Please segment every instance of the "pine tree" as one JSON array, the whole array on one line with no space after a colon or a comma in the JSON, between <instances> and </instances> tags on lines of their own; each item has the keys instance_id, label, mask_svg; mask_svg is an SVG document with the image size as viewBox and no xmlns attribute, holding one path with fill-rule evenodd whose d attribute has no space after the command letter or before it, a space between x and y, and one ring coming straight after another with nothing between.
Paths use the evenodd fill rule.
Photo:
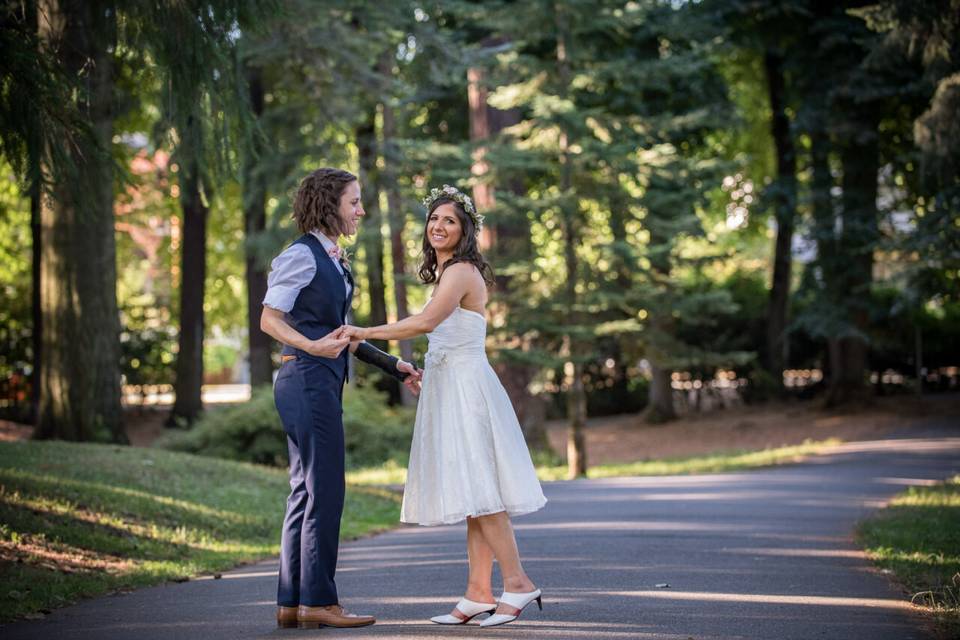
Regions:
<instances>
[{"instance_id":1,"label":"pine tree","mask_svg":"<svg viewBox=\"0 0 960 640\"><path fill-rule=\"evenodd\" d=\"M793 238L798 216L797 136L791 112L797 111L797 76L801 74L802 41L812 27L808 0L773 1L735 0L731 2L712 2L709 10L716 12L717 19L726 25L734 45L757 53L763 61L770 112L770 128L776 162L776 176L760 195L760 206L755 211L766 207L772 210L776 224L776 232L768 307L766 340L762 353L763 366L778 386L782 385L783 371L787 357L788 308L791 297L791 285Z\"/></svg>"},{"instance_id":2,"label":"pine tree","mask_svg":"<svg viewBox=\"0 0 960 640\"><path fill-rule=\"evenodd\" d=\"M204 312L206 276L206 231L209 203L213 195L212 172L226 173L229 161L226 151L230 117L246 117L250 106L249 96L239 90L241 71L235 51L238 30L254 24L258 6L254 3L205 2L143 6L143 30L163 75L165 119L175 145L173 157L178 166L183 235L180 273L179 336L174 389L176 401L166 424L192 423L202 410L201 390L203 379Z\"/></svg>"},{"instance_id":3,"label":"pine tree","mask_svg":"<svg viewBox=\"0 0 960 640\"><path fill-rule=\"evenodd\" d=\"M256 126L251 128L243 143L243 156L242 177L245 238L249 240L263 234L266 228L267 173L258 165L264 158L269 142L265 138L261 124L265 109L265 88L262 69L250 66L246 74L251 114L256 120ZM267 274L257 255L254 244L248 241L245 245L245 276L247 287L247 320L250 373L250 382L253 386L271 384L273 368L271 355L273 340L260 329L261 305L267 290Z\"/></svg>"},{"instance_id":4,"label":"pine tree","mask_svg":"<svg viewBox=\"0 0 960 640\"><path fill-rule=\"evenodd\" d=\"M42 372L45 358L42 353L44 308L40 293L43 256L43 242L41 216L44 190L49 194L51 183L43 181L43 167L47 168L48 176L58 166L68 168L73 160L65 153L71 146L46 141L69 141L79 138L85 144L96 144L77 102L71 98L71 88L77 80L59 60L57 49L44 44L40 37L37 2L7 3L0 12L0 47L5 53L0 63L0 153L18 178L23 192L29 194L31 215L31 341L32 371L30 377L31 400L30 421L36 425L40 412Z\"/></svg>"},{"instance_id":5,"label":"pine tree","mask_svg":"<svg viewBox=\"0 0 960 640\"><path fill-rule=\"evenodd\" d=\"M817 247L814 277L804 279L819 291L797 322L797 326L826 341L828 357L828 392L824 401L830 405L868 397L867 370L869 364L874 255L885 241L877 201L881 165L898 166L903 149L887 154L886 149L893 139L910 137L889 124L881 129L881 122L893 123L918 89L913 73L903 59L892 61L880 38L871 33L858 13L866 4L859 2L836 3L810 2L811 27L798 52L801 90L800 125L810 138L812 230ZM839 168L840 178L836 185L831 175L831 165ZM839 187L839 198L830 194L834 187Z\"/></svg>"},{"instance_id":6,"label":"pine tree","mask_svg":"<svg viewBox=\"0 0 960 640\"><path fill-rule=\"evenodd\" d=\"M60 65L71 92L66 99L70 109L85 120L82 126L67 125L69 147L57 153L51 147L63 145L64 139L54 139L56 130L44 130L45 121L29 123L42 129L37 133L43 147L39 154L43 181L50 185L43 197L41 209L40 275L41 343L39 415L35 437L125 442L120 404L119 327L115 289L116 270L113 225L113 169L110 150L115 109L113 90L114 52L117 36L116 10L112 3L51 1L38 4L40 40L44 58Z\"/></svg>"}]
</instances>

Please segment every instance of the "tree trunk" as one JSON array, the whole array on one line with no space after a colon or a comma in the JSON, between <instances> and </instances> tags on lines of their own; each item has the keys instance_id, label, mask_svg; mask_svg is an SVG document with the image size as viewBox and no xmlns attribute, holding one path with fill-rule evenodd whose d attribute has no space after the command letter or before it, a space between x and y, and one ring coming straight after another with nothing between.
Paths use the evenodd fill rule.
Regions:
<instances>
[{"instance_id":1,"label":"tree trunk","mask_svg":"<svg viewBox=\"0 0 960 640\"><path fill-rule=\"evenodd\" d=\"M201 389L203 380L204 303L206 270L206 230L207 208L202 200L199 167L194 148L187 148L181 158L181 204L183 215L183 238L181 266L179 347L176 366L175 395L175 404L167 422L167 426L176 426L183 423L192 424L202 411Z\"/></svg>"},{"instance_id":2,"label":"tree trunk","mask_svg":"<svg viewBox=\"0 0 960 640\"><path fill-rule=\"evenodd\" d=\"M472 67L467 69L467 86L468 108L471 141L476 143L488 140L491 135L489 112L490 108L487 104L488 91L484 85L485 73L482 67ZM472 189L473 201L478 211L487 211L495 206L494 186L487 181L477 180ZM478 145L473 152L472 176L480 178L488 173L488 166L485 159L486 149L485 145ZM495 244L495 232L492 225L485 225L480 240L480 249L485 252Z\"/></svg>"},{"instance_id":3,"label":"tree trunk","mask_svg":"<svg viewBox=\"0 0 960 640\"><path fill-rule=\"evenodd\" d=\"M866 377L866 367L869 350L865 340L858 336L844 336L830 340L831 374L828 393L825 403L826 406L831 407L853 402L860 402L866 400L869 394L869 389Z\"/></svg>"},{"instance_id":4,"label":"tree trunk","mask_svg":"<svg viewBox=\"0 0 960 640\"><path fill-rule=\"evenodd\" d=\"M41 293L43 247L42 220L42 187L39 172L39 144L33 147L34 157L29 158L32 166L38 167L30 187L31 233L31 318L32 368L30 378L30 423L37 427L40 413L40 407L43 353L42 345L43 325L43 313Z\"/></svg>"},{"instance_id":5,"label":"tree trunk","mask_svg":"<svg viewBox=\"0 0 960 640\"><path fill-rule=\"evenodd\" d=\"M405 259L406 251L403 240L403 230L405 218L402 208L401 198L397 182L396 167L400 160L395 141L397 133L394 111L387 98L382 104L384 172L384 181L387 198L389 224L391 239L391 248L395 301L398 321L408 317ZM385 80L392 79L393 73L392 65L393 61L392 51L388 51L380 60L380 71ZM413 357L412 341L408 340L399 340L401 358L407 361L412 361ZM403 404L409 406L415 404L415 399L404 386L402 393Z\"/></svg>"},{"instance_id":6,"label":"tree trunk","mask_svg":"<svg viewBox=\"0 0 960 640\"><path fill-rule=\"evenodd\" d=\"M249 144L243 170L245 232L247 241L245 249L245 272L247 288L248 334L250 374L251 387L272 384L273 366L271 355L273 340L260 329L260 318L262 311L262 302L267 292L267 275L251 246L251 240L266 229L266 200L267 192L264 174L258 167L263 161L264 147L259 132L255 131ZM264 114L264 89L260 69L250 68L247 73L252 113L259 120Z\"/></svg>"},{"instance_id":7,"label":"tree trunk","mask_svg":"<svg viewBox=\"0 0 960 640\"><path fill-rule=\"evenodd\" d=\"M613 268L615 270L617 286L621 294L626 294L633 289L633 275L637 270L637 265L628 245L627 219L630 214L627 199L616 182L617 178L614 173L611 177L611 193L609 199L610 212L609 225L614 241L614 251L616 258ZM614 374L617 385L622 384L626 387L630 377L629 371L633 357L628 353L624 353L625 340L614 341L611 355L615 363ZM627 312L613 309L619 318L629 318L633 316L633 311Z\"/></svg>"},{"instance_id":8,"label":"tree trunk","mask_svg":"<svg viewBox=\"0 0 960 640\"><path fill-rule=\"evenodd\" d=\"M813 235L816 243L817 255L815 264L820 276L820 295L824 302L834 308L838 308L841 301L833 299L839 288L836 282L838 275L837 264L837 222L832 193L834 182L830 167L831 140L827 127L828 103L822 87L815 78L810 78L804 93L805 111L803 120L807 122L810 141L810 162L812 173L810 192ZM823 366L825 379L832 380L832 352L839 347L834 337L828 336L826 357Z\"/></svg>"},{"instance_id":9,"label":"tree trunk","mask_svg":"<svg viewBox=\"0 0 960 640\"><path fill-rule=\"evenodd\" d=\"M919 324L914 323L914 329L915 339L914 343L915 351L915 369L917 381L917 395L922 397L924 380L923 369L923 353L922 330Z\"/></svg>"},{"instance_id":10,"label":"tree trunk","mask_svg":"<svg viewBox=\"0 0 960 640\"><path fill-rule=\"evenodd\" d=\"M610 220L609 225L614 241L617 260L614 266L616 273L616 282L622 292L628 291L633 285L633 275L637 269L637 264L629 252L628 241L627 222L629 215L627 199L619 189L619 186L614 183L611 187L611 193L609 201L610 209ZM616 176L611 176L612 180L616 180Z\"/></svg>"},{"instance_id":11,"label":"tree trunk","mask_svg":"<svg viewBox=\"0 0 960 640\"><path fill-rule=\"evenodd\" d=\"M572 192L572 160L569 153L569 142L567 130L561 128L559 138L560 187L563 199L562 208L564 223L564 259L565 265L567 318L573 324L578 324L580 320L577 308L578 297L576 289L578 269L576 249L579 243L576 220L578 203ZM582 431L586 420L586 398L583 382L582 364L579 360L579 346L575 338L569 334L564 337L571 359L573 374L568 390L568 418L569 422L567 454L568 460L568 479L584 476L587 470L585 443ZM556 55L557 71L561 88L569 85L568 33L568 23L561 3L554 3L557 34Z\"/></svg>"},{"instance_id":12,"label":"tree trunk","mask_svg":"<svg viewBox=\"0 0 960 640\"><path fill-rule=\"evenodd\" d=\"M829 164L830 141L821 115L811 114L807 118L815 119L809 133L811 141L811 166L812 170L811 191L811 208L814 226L814 234L817 245L817 262L823 272L822 276L825 280L834 276L833 267L836 251L836 219L831 191L834 186Z\"/></svg>"},{"instance_id":13,"label":"tree trunk","mask_svg":"<svg viewBox=\"0 0 960 640\"><path fill-rule=\"evenodd\" d=\"M766 367L771 376L782 386L787 341L785 335L790 290L792 251L792 242L797 194L796 171L796 156L787 112L786 93L783 71L783 58L776 52L768 50L765 55L765 66L770 104L772 112L771 126L777 161L777 177L774 189L777 229L772 280L767 317Z\"/></svg>"},{"instance_id":14,"label":"tree trunk","mask_svg":"<svg viewBox=\"0 0 960 640\"><path fill-rule=\"evenodd\" d=\"M652 376L648 392L648 404L644 416L645 421L652 424L658 424L670 421L676 418L676 412L673 404L671 370L667 368L663 368L651 363Z\"/></svg>"},{"instance_id":15,"label":"tree trunk","mask_svg":"<svg viewBox=\"0 0 960 640\"><path fill-rule=\"evenodd\" d=\"M55 51L68 76L84 79L74 92L78 110L88 115L90 134L80 132L62 153L62 160L42 166L52 191L43 196L40 214L40 393L39 414L34 437L127 442L122 421L120 378L120 330L116 296L116 257L113 204L113 164L110 152L113 130L113 51L116 41L116 14L94 3L51 0L40 5L40 33L45 45ZM45 145L62 144L62 140L46 140ZM56 155L47 151L44 158Z\"/></svg>"},{"instance_id":16,"label":"tree trunk","mask_svg":"<svg viewBox=\"0 0 960 640\"><path fill-rule=\"evenodd\" d=\"M583 385L583 366L577 362L574 366L573 374L567 397L567 408L569 424L568 430L567 449L568 468L567 479L573 479L586 476L587 471L587 460L585 442L585 437L583 431L586 420L586 397Z\"/></svg>"},{"instance_id":17,"label":"tree trunk","mask_svg":"<svg viewBox=\"0 0 960 640\"><path fill-rule=\"evenodd\" d=\"M31 188L30 204L31 210L31 235L32 243L31 252L32 256L31 273L31 311L32 323L31 327L32 367L30 378L30 423L37 426L39 420L41 396L40 392L42 376L43 358L42 338L43 332L43 314L41 292L42 268L41 270L43 237L41 229L41 198L39 182Z\"/></svg>"},{"instance_id":18,"label":"tree trunk","mask_svg":"<svg viewBox=\"0 0 960 640\"><path fill-rule=\"evenodd\" d=\"M494 367L510 399L529 448L544 450L549 448L545 422L545 408L543 399L529 394L529 385L537 373L537 368L501 360ZM516 109L504 111L490 107L487 103L488 92L485 83L485 70L481 67L472 67L467 70L470 129L471 141L477 143L471 174L481 179L489 170L485 159L486 147L481 145L504 128L520 122L520 112ZM481 249L496 264L508 263L518 259L529 259L532 254L529 225L508 221L497 220L486 224L481 239ZM512 276L497 272L493 306L495 312L507 317L509 313L509 300L513 291ZM477 181L472 189L474 202L480 212L496 207L496 187L488 181ZM502 41L490 39L483 42L483 46L494 46Z\"/></svg>"},{"instance_id":19,"label":"tree trunk","mask_svg":"<svg viewBox=\"0 0 960 640\"><path fill-rule=\"evenodd\" d=\"M673 298L677 295L672 289L674 285L671 276L671 259L672 239L667 228L659 221L667 217L659 212L654 212L648 225L649 231L648 256L653 287L660 287L658 299L654 299L649 310L647 355L651 368L651 381L648 390L648 403L644 413L644 421L653 424L659 424L676 418L672 392L672 364L669 357L670 337L674 335L675 326L671 311ZM653 172L647 190L661 192L675 188L675 180Z\"/></svg>"},{"instance_id":20,"label":"tree trunk","mask_svg":"<svg viewBox=\"0 0 960 640\"><path fill-rule=\"evenodd\" d=\"M359 179L362 186L362 195L363 207L366 213L363 222L364 230L360 238L364 251L370 301L369 326L375 326L387 323L386 296L384 276L384 250L382 232L382 214L380 208L380 195L377 171L376 108L371 108L365 120L357 129L356 133L359 161ZM401 402L401 391L399 382L392 377L382 376L377 386L389 394L391 403ZM389 350L388 341L374 340L370 342L382 350Z\"/></svg>"},{"instance_id":21,"label":"tree trunk","mask_svg":"<svg viewBox=\"0 0 960 640\"><path fill-rule=\"evenodd\" d=\"M363 189L363 204L366 215L364 221L365 231L361 237L365 252L370 301L370 325L384 324L387 320L386 301L386 292L384 276L384 250L382 232L382 215L380 207L380 195L376 164L377 157L375 121L375 110L371 110L364 124L357 129L357 138L359 161L359 176ZM380 349L385 349L387 345L386 341L373 341Z\"/></svg>"},{"instance_id":22,"label":"tree trunk","mask_svg":"<svg viewBox=\"0 0 960 640\"><path fill-rule=\"evenodd\" d=\"M41 230L42 220L42 164L41 157L43 148L42 135L37 124L30 134L29 156L30 186L29 194L30 202L31 255L31 348L30 403L29 422L36 427L39 421L42 351L42 325L41 277L42 245L43 239ZM26 25L39 36L39 26L36 2L29 2L26 6Z\"/></svg>"},{"instance_id":23,"label":"tree trunk","mask_svg":"<svg viewBox=\"0 0 960 640\"><path fill-rule=\"evenodd\" d=\"M837 266L836 289L832 299L841 300L848 328L831 351L831 377L826 404L832 406L845 402L866 400L870 392L865 380L869 350L864 336L869 324L869 300L873 266L873 252L879 237L877 208L879 153L877 128L879 120L874 107L858 104L848 106L849 121L841 154L843 172L842 185L842 228L838 245L838 262L842 256L843 264Z\"/></svg>"}]
</instances>

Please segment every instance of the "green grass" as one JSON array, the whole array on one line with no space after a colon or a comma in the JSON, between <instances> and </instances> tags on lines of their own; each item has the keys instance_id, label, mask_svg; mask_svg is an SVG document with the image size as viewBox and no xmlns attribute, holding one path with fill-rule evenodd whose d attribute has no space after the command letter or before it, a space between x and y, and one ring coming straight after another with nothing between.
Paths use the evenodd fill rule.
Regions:
<instances>
[{"instance_id":1,"label":"green grass","mask_svg":"<svg viewBox=\"0 0 960 640\"><path fill-rule=\"evenodd\" d=\"M20 442L0 444L0 622L41 612L87 597L216 571L277 554L284 503L289 487L284 470L168 451L106 445L57 442ZM399 495L376 487L348 486L341 536L346 540L391 527L399 520Z\"/></svg>"},{"instance_id":2,"label":"green grass","mask_svg":"<svg viewBox=\"0 0 960 640\"><path fill-rule=\"evenodd\" d=\"M289 492L285 470L163 450L57 442L0 443L0 622L67 604L83 597L211 572L276 554L285 495ZM590 467L589 478L625 476L705 473L739 470L792 462L837 443L830 440L765 450ZM348 491L341 536L350 539L388 528L398 521L399 495L374 485L403 484L407 470L393 462L382 466L348 472ZM543 481L565 478L566 467L550 463L549 457L538 456L538 474Z\"/></svg>"},{"instance_id":3,"label":"green grass","mask_svg":"<svg viewBox=\"0 0 960 640\"><path fill-rule=\"evenodd\" d=\"M596 465L588 468L587 478L595 478L712 473L751 469L796 462L808 456L817 454L841 442L837 439L829 439L821 441L806 440L803 444L755 451L737 451L716 453L709 455L634 462L625 464ZM395 464L347 472L348 481L359 484L401 484L405 483L406 469ZM537 474L541 481L561 480L566 478L567 465L547 464L537 464ZM535 456L535 462L542 458Z\"/></svg>"},{"instance_id":4,"label":"green grass","mask_svg":"<svg viewBox=\"0 0 960 640\"><path fill-rule=\"evenodd\" d=\"M588 467L587 478L600 478L633 476L678 475L725 472L764 467L796 462L808 456L820 453L825 449L840 443L836 438L822 441L807 440L803 444L755 451L741 451L720 452L708 455L633 462L634 463L600 465ZM566 464L546 467L538 467L538 476L543 480L557 480L565 478L567 473Z\"/></svg>"},{"instance_id":5,"label":"green grass","mask_svg":"<svg viewBox=\"0 0 960 640\"><path fill-rule=\"evenodd\" d=\"M925 608L934 619L943 637L954 638L960 637L960 538L960 475L941 484L928 487L913 487L896 497L887 508L874 517L862 522L858 528L859 540L873 561L882 568L891 571L911 595L914 603Z\"/></svg>"}]
</instances>

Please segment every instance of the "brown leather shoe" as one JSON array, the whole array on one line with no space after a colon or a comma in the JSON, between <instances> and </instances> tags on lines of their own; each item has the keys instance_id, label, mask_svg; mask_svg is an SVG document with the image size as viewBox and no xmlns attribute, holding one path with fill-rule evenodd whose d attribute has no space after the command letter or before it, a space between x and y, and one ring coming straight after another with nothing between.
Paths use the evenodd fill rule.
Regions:
<instances>
[{"instance_id":1,"label":"brown leather shoe","mask_svg":"<svg viewBox=\"0 0 960 640\"><path fill-rule=\"evenodd\" d=\"M292 607L278 606L277 611L277 623L279 628L296 628L298 625L298 607Z\"/></svg>"},{"instance_id":2,"label":"brown leather shoe","mask_svg":"<svg viewBox=\"0 0 960 640\"><path fill-rule=\"evenodd\" d=\"M299 627L303 629L310 628L318 628L323 626L344 628L365 626L374 624L376 620L373 616L351 614L345 611L340 604L318 607L300 605L297 614Z\"/></svg>"}]
</instances>

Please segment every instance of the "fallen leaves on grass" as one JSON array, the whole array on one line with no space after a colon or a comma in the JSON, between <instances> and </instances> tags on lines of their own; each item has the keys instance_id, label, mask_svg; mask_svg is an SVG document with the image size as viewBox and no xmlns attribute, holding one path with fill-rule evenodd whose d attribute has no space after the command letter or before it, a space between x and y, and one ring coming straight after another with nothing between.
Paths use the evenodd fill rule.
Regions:
<instances>
[{"instance_id":1,"label":"fallen leaves on grass","mask_svg":"<svg viewBox=\"0 0 960 640\"><path fill-rule=\"evenodd\" d=\"M0 540L0 561L26 564L63 573L103 572L118 573L129 570L132 566L131 561L107 554L92 551L49 540L42 536L22 534L15 540Z\"/></svg>"}]
</instances>

